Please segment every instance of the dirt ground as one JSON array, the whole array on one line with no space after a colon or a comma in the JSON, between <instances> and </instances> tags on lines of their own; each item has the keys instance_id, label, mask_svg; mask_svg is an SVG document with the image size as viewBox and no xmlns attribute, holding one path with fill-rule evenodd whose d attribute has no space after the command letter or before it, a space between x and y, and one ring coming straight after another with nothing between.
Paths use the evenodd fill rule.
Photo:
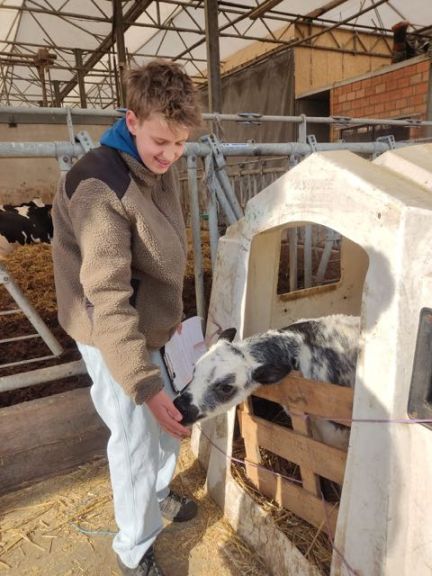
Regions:
<instances>
[{"instance_id":1,"label":"dirt ground","mask_svg":"<svg viewBox=\"0 0 432 576\"><path fill-rule=\"evenodd\" d=\"M115 527L112 507L111 492L105 460L98 460L81 467L74 472L50 479L2 497L0 501L0 574L11 576L121 576L110 544ZM216 504L209 498L204 489L205 475L190 450L189 441L183 441L178 467L173 486L179 492L193 497L199 503L199 515L191 521L183 524L167 524L157 541L156 554L162 568L167 576L265 576L269 573L259 559L231 529Z\"/></svg>"}]
</instances>

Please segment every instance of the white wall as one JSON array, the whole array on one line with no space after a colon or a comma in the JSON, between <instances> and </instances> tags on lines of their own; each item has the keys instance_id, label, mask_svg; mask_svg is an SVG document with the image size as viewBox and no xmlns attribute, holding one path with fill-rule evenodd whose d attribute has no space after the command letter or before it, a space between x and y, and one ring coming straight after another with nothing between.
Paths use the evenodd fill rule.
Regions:
<instances>
[{"instance_id":1,"label":"white wall","mask_svg":"<svg viewBox=\"0 0 432 576\"><path fill-rule=\"evenodd\" d=\"M51 202L59 176L59 168L56 160L48 158L0 158L0 203L18 203L28 201L35 197L40 197L46 202ZM66 123L63 124L19 124L15 127L11 127L7 124L0 124L0 142L37 142L70 141ZM82 125L76 124L73 131L77 133L82 130L87 130L95 143L108 126L104 125Z\"/></svg>"}]
</instances>

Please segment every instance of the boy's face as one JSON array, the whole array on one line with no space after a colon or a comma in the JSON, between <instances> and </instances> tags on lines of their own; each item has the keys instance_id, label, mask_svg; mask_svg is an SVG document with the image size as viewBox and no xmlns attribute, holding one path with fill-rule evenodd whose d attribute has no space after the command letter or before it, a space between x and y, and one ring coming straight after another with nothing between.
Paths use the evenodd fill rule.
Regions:
<instances>
[{"instance_id":1,"label":"boy's face","mask_svg":"<svg viewBox=\"0 0 432 576\"><path fill-rule=\"evenodd\" d=\"M137 149L141 160L150 171L156 174L162 174L166 172L173 163L179 159L183 152L185 144L189 136L189 131L186 127L176 124L168 123L162 115L158 114L152 114L145 121L140 121L132 110L126 111L126 120L127 126L131 134L135 136Z\"/></svg>"}]
</instances>

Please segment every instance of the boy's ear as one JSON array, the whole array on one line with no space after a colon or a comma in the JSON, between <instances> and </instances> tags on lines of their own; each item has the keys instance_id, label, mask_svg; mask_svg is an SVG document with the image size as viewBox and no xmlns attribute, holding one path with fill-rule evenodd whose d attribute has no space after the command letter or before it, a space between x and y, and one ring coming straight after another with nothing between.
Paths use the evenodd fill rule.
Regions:
<instances>
[{"instance_id":1,"label":"boy's ear","mask_svg":"<svg viewBox=\"0 0 432 576\"><path fill-rule=\"evenodd\" d=\"M137 127L139 122L137 117L133 111L128 109L126 112L125 117L126 124L129 131L132 135L136 135L136 133Z\"/></svg>"},{"instance_id":2,"label":"boy's ear","mask_svg":"<svg viewBox=\"0 0 432 576\"><path fill-rule=\"evenodd\" d=\"M283 378L291 371L291 367L284 365L265 364L258 367L253 371L251 376L253 381L264 385L267 384L271 384L279 382Z\"/></svg>"},{"instance_id":3,"label":"boy's ear","mask_svg":"<svg viewBox=\"0 0 432 576\"><path fill-rule=\"evenodd\" d=\"M230 328L226 329L219 335L218 340L228 340L226 341L231 342L233 341L237 331L235 328Z\"/></svg>"}]
</instances>

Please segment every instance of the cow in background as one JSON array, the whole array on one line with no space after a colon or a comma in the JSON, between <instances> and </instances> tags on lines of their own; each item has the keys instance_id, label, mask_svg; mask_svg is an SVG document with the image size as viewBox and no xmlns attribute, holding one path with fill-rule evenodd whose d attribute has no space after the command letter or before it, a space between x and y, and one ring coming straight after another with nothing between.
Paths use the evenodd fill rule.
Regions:
<instances>
[{"instance_id":1,"label":"cow in background","mask_svg":"<svg viewBox=\"0 0 432 576\"><path fill-rule=\"evenodd\" d=\"M31 201L17 205L0 205L0 259L4 259L19 245L39 243L50 243L53 235L53 227L51 215L52 204L45 204L37 198Z\"/></svg>"}]
</instances>

